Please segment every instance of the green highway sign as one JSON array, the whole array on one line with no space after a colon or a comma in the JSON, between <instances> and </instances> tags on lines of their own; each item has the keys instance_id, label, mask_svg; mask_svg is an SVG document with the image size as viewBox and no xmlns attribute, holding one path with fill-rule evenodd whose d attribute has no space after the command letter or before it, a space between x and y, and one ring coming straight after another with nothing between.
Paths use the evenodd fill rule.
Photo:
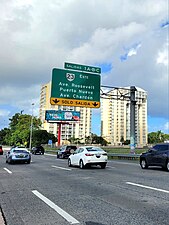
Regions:
<instances>
[{"instance_id":1,"label":"green highway sign","mask_svg":"<svg viewBox=\"0 0 169 225\"><path fill-rule=\"evenodd\" d=\"M81 71L73 71L61 69L54 68L52 72L51 96L50 103L53 105L60 105L75 106L84 107L95 108L99 108L100 106L100 75L98 74L79 72Z\"/></svg>"},{"instance_id":2,"label":"green highway sign","mask_svg":"<svg viewBox=\"0 0 169 225\"><path fill-rule=\"evenodd\" d=\"M91 73L95 73L100 74L101 72L101 68L97 67L89 66L85 65L75 64L65 62L64 67L64 68L73 70L77 70Z\"/></svg>"}]
</instances>

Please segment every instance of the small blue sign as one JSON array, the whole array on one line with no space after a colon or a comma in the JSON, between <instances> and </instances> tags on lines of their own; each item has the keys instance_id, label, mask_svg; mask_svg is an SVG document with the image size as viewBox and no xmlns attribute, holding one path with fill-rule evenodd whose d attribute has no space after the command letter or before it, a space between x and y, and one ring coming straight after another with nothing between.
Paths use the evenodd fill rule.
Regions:
<instances>
[{"instance_id":1,"label":"small blue sign","mask_svg":"<svg viewBox=\"0 0 169 225\"><path fill-rule=\"evenodd\" d=\"M52 145L52 140L48 140L48 145Z\"/></svg>"}]
</instances>

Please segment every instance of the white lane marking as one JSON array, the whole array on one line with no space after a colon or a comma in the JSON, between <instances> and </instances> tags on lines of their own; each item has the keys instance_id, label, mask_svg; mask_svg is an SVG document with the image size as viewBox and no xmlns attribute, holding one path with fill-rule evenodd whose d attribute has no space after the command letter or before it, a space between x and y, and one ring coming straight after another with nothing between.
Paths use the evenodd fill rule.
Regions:
<instances>
[{"instance_id":1,"label":"white lane marking","mask_svg":"<svg viewBox=\"0 0 169 225\"><path fill-rule=\"evenodd\" d=\"M6 170L9 174L13 174L12 173L9 169L5 168L3 169Z\"/></svg>"},{"instance_id":2,"label":"white lane marking","mask_svg":"<svg viewBox=\"0 0 169 225\"><path fill-rule=\"evenodd\" d=\"M39 198L49 206L52 208L65 219L71 224L79 224L79 221L78 221L73 217L58 206L51 201L36 190L31 191Z\"/></svg>"},{"instance_id":3,"label":"white lane marking","mask_svg":"<svg viewBox=\"0 0 169 225\"><path fill-rule=\"evenodd\" d=\"M66 168L55 166L52 165L53 168L58 168L59 169L66 170L70 171L72 169Z\"/></svg>"},{"instance_id":4,"label":"white lane marking","mask_svg":"<svg viewBox=\"0 0 169 225\"><path fill-rule=\"evenodd\" d=\"M57 157L57 155L46 153L43 154L49 156Z\"/></svg>"},{"instance_id":5,"label":"white lane marking","mask_svg":"<svg viewBox=\"0 0 169 225\"><path fill-rule=\"evenodd\" d=\"M169 191L162 189L155 188L150 186L146 186L134 183L130 182L126 182L127 184L140 187L144 188L158 191L166 193L169 193Z\"/></svg>"}]
</instances>

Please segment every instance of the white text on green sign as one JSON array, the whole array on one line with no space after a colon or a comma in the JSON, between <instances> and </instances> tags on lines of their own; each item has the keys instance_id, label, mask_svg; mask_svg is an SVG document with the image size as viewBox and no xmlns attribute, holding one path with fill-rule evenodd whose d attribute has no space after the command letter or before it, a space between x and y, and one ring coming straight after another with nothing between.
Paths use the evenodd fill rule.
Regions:
<instances>
[{"instance_id":1,"label":"white text on green sign","mask_svg":"<svg viewBox=\"0 0 169 225\"><path fill-rule=\"evenodd\" d=\"M54 68L52 72L52 81L51 94L51 98L60 98L76 100L83 100L100 102L100 75L96 74L81 73L81 72L58 69Z\"/></svg>"},{"instance_id":2,"label":"white text on green sign","mask_svg":"<svg viewBox=\"0 0 169 225\"><path fill-rule=\"evenodd\" d=\"M95 73L100 74L101 72L101 68L97 67L90 66L77 64L69 63L65 62L64 68L73 70L77 70L91 73Z\"/></svg>"}]
</instances>

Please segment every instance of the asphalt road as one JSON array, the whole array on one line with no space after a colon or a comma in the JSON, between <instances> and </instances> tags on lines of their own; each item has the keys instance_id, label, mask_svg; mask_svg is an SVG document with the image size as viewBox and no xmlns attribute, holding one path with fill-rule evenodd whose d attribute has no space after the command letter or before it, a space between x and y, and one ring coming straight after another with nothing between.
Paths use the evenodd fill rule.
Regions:
<instances>
[{"instance_id":1,"label":"asphalt road","mask_svg":"<svg viewBox=\"0 0 169 225\"><path fill-rule=\"evenodd\" d=\"M32 155L32 164L19 164L9 165L5 163L5 155L0 156L0 203L7 225L68 225L72 224L89 225L144 225L169 225L169 173L159 168L153 168L146 170L142 170L137 162L129 161L109 161L106 169L100 169L100 167L95 167L88 169L81 169L74 167L68 168L66 159L58 159L54 156L46 155Z\"/></svg>"}]
</instances>

